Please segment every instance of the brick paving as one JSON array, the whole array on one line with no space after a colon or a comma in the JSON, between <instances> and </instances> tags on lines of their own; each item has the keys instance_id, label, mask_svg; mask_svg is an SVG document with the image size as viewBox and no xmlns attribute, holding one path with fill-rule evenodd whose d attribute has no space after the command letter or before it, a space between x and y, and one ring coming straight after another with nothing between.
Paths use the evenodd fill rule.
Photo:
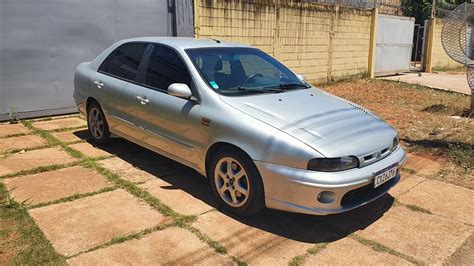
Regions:
<instances>
[{"instance_id":1,"label":"brick paving","mask_svg":"<svg viewBox=\"0 0 474 266\"><path fill-rule=\"evenodd\" d=\"M0 182L4 183L17 201L28 201L37 206L27 207L29 213L59 254L65 255L71 265L98 264L234 264L241 262L252 264L285 265L291 262L299 264L377 264L400 265L416 263L439 264L447 263L472 264L474 245L474 191L431 179L440 169L440 163L410 154L401 182L386 196L373 203L348 213L324 217L301 215L267 210L253 217L239 218L218 209L206 180L194 171L168 159L121 139L114 139L109 146L97 146L89 144L84 129L62 130L86 125L81 118L68 116L46 121L33 121L33 126L50 134L65 144L53 143L45 147L49 142L20 124L0 124L0 149L4 154L0 159ZM86 157L74 158L65 147L82 152ZM51 165L61 165L60 169L47 169ZM14 153L8 153L16 149L28 149ZM87 164L80 164L87 158Z\"/></svg>"}]
</instances>

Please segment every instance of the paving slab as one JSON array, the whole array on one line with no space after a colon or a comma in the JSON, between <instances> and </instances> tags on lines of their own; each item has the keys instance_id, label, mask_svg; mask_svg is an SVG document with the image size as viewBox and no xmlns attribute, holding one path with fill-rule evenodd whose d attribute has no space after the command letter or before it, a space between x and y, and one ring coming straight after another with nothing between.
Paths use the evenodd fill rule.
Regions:
<instances>
[{"instance_id":1,"label":"paving slab","mask_svg":"<svg viewBox=\"0 0 474 266\"><path fill-rule=\"evenodd\" d=\"M251 264L274 265L286 264L294 257L306 253L307 249L313 247L317 243L330 241L331 237L329 232L319 227L315 224L311 227L297 228L293 227L292 218L274 219L279 217L269 216L261 214L247 218L237 218L230 217L218 211L211 211L198 217L198 219L193 225L203 233L222 244L227 250L229 254Z\"/></svg>"},{"instance_id":2,"label":"paving slab","mask_svg":"<svg viewBox=\"0 0 474 266\"><path fill-rule=\"evenodd\" d=\"M77 159L70 156L68 153L57 147L43 149L33 150L21 153L16 153L8 156L0 160L0 175L11 174L23 170L27 170L38 167L42 166L46 166L56 164L64 164L76 161Z\"/></svg>"},{"instance_id":3,"label":"paving slab","mask_svg":"<svg viewBox=\"0 0 474 266\"><path fill-rule=\"evenodd\" d=\"M33 122L34 127L49 131L54 130L65 128L70 128L75 127L86 126L87 122L84 120L80 118L76 117L67 117L69 118L54 119L45 121Z\"/></svg>"},{"instance_id":4,"label":"paving slab","mask_svg":"<svg viewBox=\"0 0 474 266\"><path fill-rule=\"evenodd\" d=\"M77 253L99 245L111 240L112 238L125 235L161 224L171 220L165 217L145 203L123 190L120 189L110 192L103 193L69 202L46 206L41 208L33 209L28 211L33 218L57 251L66 256L70 256Z\"/></svg>"},{"instance_id":5,"label":"paving slab","mask_svg":"<svg viewBox=\"0 0 474 266\"><path fill-rule=\"evenodd\" d=\"M86 140L90 138L89 133L87 129L77 129L75 130L68 131L54 132L52 134L53 136L61 141L66 142L71 142L83 140Z\"/></svg>"},{"instance_id":6,"label":"paving slab","mask_svg":"<svg viewBox=\"0 0 474 266\"><path fill-rule=\"evenodd\" d=\"M36 135L24 135L26 136L22 136L6 138L0 140L0 153L5 152L16 149L23 149L36 147L41 146L47 144L46 140Z\"/></svg>"},{"instance_id":7,"label":"paving slab","mask_svg":"<svg viewBox=\"0 0 474 266\"><path fill-rule=\"evenodd\" d=\"M411 265L411 263L403 259L390 254L376 251L370 247L364 245L355 240L349 238L345 238L338 241L331 243L324 249L314 255L310 255L304 262L304 265Z\"/></svg>"},{"instance_id":8,"label":"paving slab","mask_svg":"<svg viewBox=\"0 0 474 266\"><path fill-rule=\"evenodd\" d=\"M17 177L3 180L8 189L13 189L11 193L16 200L20 202L27 201L36 204L56 200L79 193L85 193L97 191L108 186L109 184L106 178L98 174L93 170L78 166L76 166L55 171L45 172L37 174Z\"/></svg>"},{"instance_id":9,"label":"paving slab","mask_svg":"<svg viewBox=\"0 0 474 266\"><path fill-rule=\"evenodd\" d=\"M429 264L440 263L444 261L452 255L464 242L473 232L473 228L462 223L433 215L410 210L402 206L397 206L388 211L383 217L362 231L356 233L363 237L377 242Z\"/></svg>"},{"instance_id":10,"label":"paving slab","mask_svg":"<svg viewBox=\"0 0 474 266\"><path fill-rule=\"evenodd\" d=\"M403 194L408 192L408 191L412 189L419 184L428 180L428 179L404 172L401 172L401 181L394 187L390 190L389 194L395 197L398 197Z\"/></svg>"},{"instance_id":11,"label":"paving slab","mask_svg":"<svg viewBox=\"0 0 474 266\"><path fill-rule=\"evenodd\" d=\"M157 178L158 177L146 171L141 169L133 164L121 158L117 157L106 159L99 162L102 166L113 172L117 174L122 178L132 182L139 183L149 181Z\"/></svg>"},{"instance_id":12,"label":"paving slab","mask_svg":"<svg viewBox=\"0 0 474 266\"><path fill-rule=\"evenodd\" d=\"M0 137L5 137L10 135L21 134L25 134L30 132L30 130L20 123L16 123L18 124L4 124L0 125Z\"/></svg>"},{"instance_id":13,"label":"paving slab","mask_svg":"<svg viewBox=\"0 0 474 266\"><path fill-rule=\"evenodd\" d=\"M233 264L231 260L217 253L210 247L206 244L202 242L193 234L181 228L172 227L161 231L154 232L139 239L128 241L117 245L113 245L106 248L87 253L82 254L68 261L69 265L131 265L135 264L146 265L160 265L164 264L179 265L194 265L198 264L211 265L228 265Z\"/></svg>"},{"instance_id":14,"label":"paving slab","mask_svg":"<svg viewBox=\"0 0 474 266\"><path fill-rule=\"evenodd\" d=\"M409 169L414 170L416 175L424 177L432 177L437 174L440 170L441 169L441 165L439 162L420 156L413 154L408 154L407 156L408 158L406 162L403 167Z\"/></svg>"},{"instance_id":15,"label":"paving slab","mask_svg":"<svg viewBox=\"0 0 474 266\"><path fill-rule=\"evenodd\" d=\"M150 194L159 199L165 204L170 207L175 211L181 214L188 215L197 215L214 209L213 206L208 204L201 199L197 198L183 190L175 186L160 179L154 179L156 180L151 180L139 186L149 192ZM211 195L211 190L207 184L199 184L198 182L194 182L190 178L189 181L195 184L194 189L199 190L199 189L207 191L206 195Z\"/></svg>"},{"instance_id":16,"label":"paving slab","mask_svg":"<svg viewBox=\"0 0 474 266\"><path fill-rule=\"evenodd\" d=\"M446 265L472 265L474 261L474 234L472 234L468 240L464 243L462 247L457 250L455 254L451 257L449 259L445 264Z\"/></svg>"},{"instance_id":17,"label":"paving slab","mask_svg":"<svg viewBox=\"0 0 474 266\"><path fill-rule=\"evenodd\" d=\"M80 152L89 157L95 157L108 156L112 155L112 154L103 149L99 146L94 146L93 144L86 142L82 143L78 143L70 145L68 146Z\"/></svg>"},{"instance_id":18,"label":"paving slab","mask_svg":"<svg viewBox=\"0 0 474 266\"><path fill-rule=\"evenodd\" d=\"M434 214L442 216L468 224L474 225L474 191L461 187L443 182L432 180L428 180L415 187L398 199L401 203L419 206L430 211Z\"/></svg>"},{"instance_id":19,"label":"paving slab","mask_svg":"<svg viewBox=\"0 0 474 266\"><path fill-rule=\"evenodd\" d=\"M421 76L417 73L406 73L394 76L384 77L380 79L399 81L405 82L413 84L417 84L433 88L450 91L453 91L469 95L472 94L467 81L465 73L456 74L448 73L422 73Z\"/></svg>"}]
</instances>

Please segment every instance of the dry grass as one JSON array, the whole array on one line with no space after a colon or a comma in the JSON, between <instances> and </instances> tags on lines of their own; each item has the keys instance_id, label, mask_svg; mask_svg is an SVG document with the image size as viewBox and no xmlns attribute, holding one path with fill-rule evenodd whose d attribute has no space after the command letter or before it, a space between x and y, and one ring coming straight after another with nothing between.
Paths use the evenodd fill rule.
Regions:
<instances>
[{"instance_id":1,"label":"dry grass","mask_svg":"<svg viewBox=\"0 0 474 266\"><path fill-rule=\"evenodd\" d=\"M469 110L470 98L464 95L436 90L421 86L388 81L372 80L357 80L359 81L346 82L326 85L322 88L331 93L352 101L363 106L377 114L398 130L402 144L408 151L440 161L443 166L442 170L436 178L442 179L474 190L474 120L465 117Z\"/></svg>"}]
</instances>

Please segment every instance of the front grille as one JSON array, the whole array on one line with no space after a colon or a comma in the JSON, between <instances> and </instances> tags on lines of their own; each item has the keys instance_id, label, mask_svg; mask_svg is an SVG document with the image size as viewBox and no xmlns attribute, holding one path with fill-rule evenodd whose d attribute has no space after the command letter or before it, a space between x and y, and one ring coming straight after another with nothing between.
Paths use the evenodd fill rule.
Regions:
<instances>
[{"instance_id":1,"label":"front grille","mask_svg":"<svg viewBox=\"0 0 474 266\"><path fill-rule=\"evenodd\" d=\"M390 145L376 152L374 152L370 154L366 154L362 156L358 157L360 167L365 166L372 163L376 162L384 158L390 154L392 153L391 146L392 145Z\"/></svg>"},{"instance_id":2,"label":"front grille","mask_svg":"<svg viewBox=\"0 0 474 266\"><path fill-rule=\"evenodd\" d=\"M364 203L369 201L385 193L400 180L400 176L397 172L397 176L376 188L372 187L375 185L372 183L367 185L350 191L345 194L342 199L341 202L342 207L350 207Z\"/></svg>"}]
</instances>

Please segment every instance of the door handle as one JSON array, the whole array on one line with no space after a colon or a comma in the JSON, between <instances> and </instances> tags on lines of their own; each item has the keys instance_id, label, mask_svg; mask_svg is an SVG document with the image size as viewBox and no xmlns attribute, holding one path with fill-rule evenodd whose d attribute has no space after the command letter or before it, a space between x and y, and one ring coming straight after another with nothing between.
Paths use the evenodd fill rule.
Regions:
<instances>
[{"instance_id":1,"label":"door handle","mask_svg":"<svg viewBox=\"0 0 474 266\"><path fill-rule=\"evenodd\" d=\"M102 81L95 80L94 83L94 85L95 83L98 89L99 87L99 89L103 87L104 85L102 82Z\"/></svg>"},{"instance_id":2,"label":"door handle","mask_svg":"<svg viewBox=\"0 0 474 266\"><path fill-rule=\"evenodd\" d=\"M142 105L147 105L145 104L149 103L149 100L144 96L136 96L137 100L139 100Z\"/></svg>"}]
</instances>

